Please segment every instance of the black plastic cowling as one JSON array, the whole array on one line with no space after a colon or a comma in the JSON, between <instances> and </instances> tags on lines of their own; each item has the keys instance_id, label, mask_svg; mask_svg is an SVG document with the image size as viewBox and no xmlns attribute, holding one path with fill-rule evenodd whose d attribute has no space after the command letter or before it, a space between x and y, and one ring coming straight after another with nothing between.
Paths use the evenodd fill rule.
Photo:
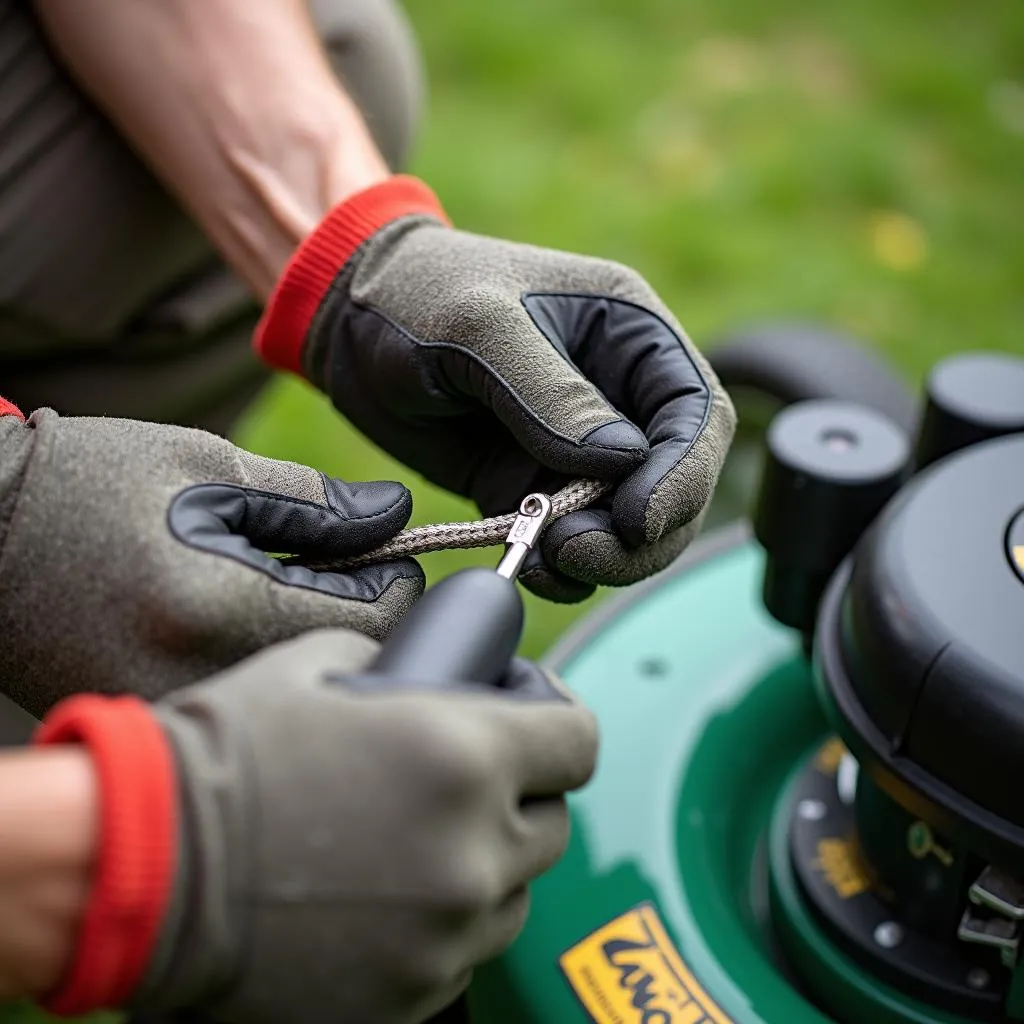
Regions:
<instances>
[{"instance_id":1,"label":"black plastic cowling","mask_svg":"<svg viewBox=\"0 0 1024 1024\"><path fill-rule=\"evenodd\" d=\"M820 596L834 571L881 508L898 489L906 475L911 450L905 433L880 413L861 405L833 400L805 401L789 407L775 417L768 432L766 459L754 521L754 533L767 552L763 601L775 619L809 634L813 628Z\"/></svg>"},{"instance_id":2,"label":"black plastic cowling","mask_svg":"<svg viewBox=\"0 0 1024 1024\"><path fill-rule=\"evenodd\" d=\"M973 352L949 357L935 366L926 382L926 403L917 441L916 460L920 469L941 458L981 441L1024 431L1024 358L991 352Z\"/></svg>"},{"instance_id":3,"label":"black plastic cowling","mask_svg":"<svg viewBox=\"0 0 1024 1024\"><path fill-rule=\"evenodd\" d=\"M901 803L949 837L960 839L994 862L1024 866L1024 655L1024 574L1016 562L1015 531L1024 511L1024 433L978 443L942 459L917 475L883 511L830 584L823 599L816 634L816 674L825 709L859 761Z\"/></svg>"}]
</instances>

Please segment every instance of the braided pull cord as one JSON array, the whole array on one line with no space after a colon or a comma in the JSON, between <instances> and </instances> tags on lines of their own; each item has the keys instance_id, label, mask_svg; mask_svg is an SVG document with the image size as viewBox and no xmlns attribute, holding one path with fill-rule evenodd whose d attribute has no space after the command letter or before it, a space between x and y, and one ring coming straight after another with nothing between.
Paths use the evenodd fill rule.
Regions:
<instances>
[{"instance_id":1,"label":"braided pull cord","mask_svg":"<svg viewBox=\"0 0 1024 1024\"><path fill-rule=\"evenodd\" d=\"M478 521L450 523L419 526L404 530L389 541L369 552L342 559L307 565L315 571L335 571L443 550L487 547L504 543L519 513L514 513L488 518ZM552 496L552 511L549 522L570 512L585 508L614 486L609 482L587 479L580 479L571 482Z\"/></svg>"}]
</instances>

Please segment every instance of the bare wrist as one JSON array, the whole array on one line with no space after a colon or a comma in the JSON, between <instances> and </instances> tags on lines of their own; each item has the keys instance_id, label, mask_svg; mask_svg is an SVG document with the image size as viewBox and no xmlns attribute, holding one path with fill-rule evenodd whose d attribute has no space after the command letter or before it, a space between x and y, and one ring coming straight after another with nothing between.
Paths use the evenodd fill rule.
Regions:
<instances>
[{"instance_id":1,"label":"bare wrist","mask_svg":"<svg viewBox=\"0 0 1024 1024\"><path fill-rule=\"evenodd\" d=\"M5 838L0 847L0 1000L42 996L58 985L74 951L78 927L87 901L98 834L98 799L95 773L90 755L80 747L64 747L44 750L36 749L0 754L0 832Z\"/></svg>"},{"instance_id":2,"label":"bare wrist","mask_svg":"<svg viewBox=\"0 0 1024 1024\"><path fill-rule=\"evenodd\" d=\"M334 112L318 115L316 123L295 124L277 141L289 147L287 157L278 152L263 152L242 146L230 148L227 157L255 201L213 210L204 219L219 245L261 299L266 300L294 251L334 205L390 176L390 172L357 109L346 96L338 94Z\"/></svg>"},{"instance_id":3,"label":"bare wrist","mask_svg":"<svg viewBox=\"0 0 1024 1024\"><path fill-rule=\"evenodd\" d=\"M266 299L292 253L333 205L388 176L388 170L356 105L338 81L313 28L306 0L246 4L231 0L126 4L119 0L35 0L49 34L68 67L163 180L177 193L223 256L259 298Z\"/></svg>"},{"instance_id":4,"label":"bare wrist","mask_svg":"<svg viewBox=\"0 0 1024 1024\"><path fill-rule=\"evenodd\" d=\"M353 195L390 177L391 173L375 143L361 115L348 97L344 95L343 100L351 110L340 127L342 133L336 141L329 159L329 168L325 184L324 207L320 212L321 218L333 207Z\"/></svg>"}]
</instances>

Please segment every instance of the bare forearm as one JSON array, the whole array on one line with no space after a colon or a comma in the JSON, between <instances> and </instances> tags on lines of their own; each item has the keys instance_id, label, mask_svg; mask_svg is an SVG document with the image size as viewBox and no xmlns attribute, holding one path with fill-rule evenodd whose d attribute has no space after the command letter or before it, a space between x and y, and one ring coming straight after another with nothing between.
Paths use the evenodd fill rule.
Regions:
<instances>
[{"instance_id":1,"label":"bare forearm","mask_svg":"<svg viewBox=\"0 0 1024 1024\"><path fill-rule=\"evenodd\" d=\"M89 888L90 873L97 836L97 808L96 783L89 755L80 748L68 747L0 754L0 1001L43 995L56 987L70 959Z\"/></svg>"},{"instance_id":2,"label":"bare forearm","mask_svg":"<svg viewBox=\"0 0 1024 1024\"><path fill-rule=\"evenodd\" d=\"M331 205L387 176L388 171L359 112L335 78L312 27L304 0L276 0L272 3L240 3L236 0L162 0L156 3L126 3L122 0L36 0L37 9L57 49L85 88L196 217L213 242L259 297L266 298L289 256Z\"/></svg>"}]
</instances>

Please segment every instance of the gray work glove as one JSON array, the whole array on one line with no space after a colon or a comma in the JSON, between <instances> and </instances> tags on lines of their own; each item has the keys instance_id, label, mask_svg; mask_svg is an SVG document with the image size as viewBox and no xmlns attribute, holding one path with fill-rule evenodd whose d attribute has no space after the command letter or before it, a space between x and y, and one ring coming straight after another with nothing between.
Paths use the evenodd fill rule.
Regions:
<instances>
[{"instance_id":1,"label":"gray work glove","mask_svg":"<svg viewBox=\"0 0 1024 1024\"><path fill-rule=\"evenodd\" d=\"M614 494L596 508L567 515L547 530L541 551L520 577L532 590L554 599L581 600L597 585L629 584L666 566L692 538L714 488L734 430L734 409L711 369L649 285L637 273L619 264L459 232L448 227L433 192L415 179L399 175L337 206L300 249L274 292L256 338L265 360L302 374L327 393L338 409L372 440L437 484L474 499L486 514L513 511L527 491L556 489L572 477L597 477L619 482Z\"/></svg>"},{"instance_id":2,"label":"gray work glove","mask_svg":"<svg viewBox=\"0 0 1024 1024\"><path fill-rule=\"evenodd\" d=\"M114 419L66 418L42 409L24 423L12 416L0 417L0 689L36 715L67 694L79 691L130 692L153 698L226 667L269 644L317 627L344 626L381 638L386 635L423 589L423 573L412 560L371 566L344 573L316 573L263 552L331 557L369 550L402 530L411 512L411 494L398 483L348 484L299 465L255 456L214 435L197 430Z\"/></svg>"},{"instance_id":3,"label":"gray work glove","mask_svg":"<svg viewBox=\"0 0 1024 1024\"><path fill-rule=\"evenodd\" d=\"M376 645L350 632L323 630L267 651L204 683L181 690L153 709L174 749L180 796L180 865L149 969L131 1003L147 1011L191 1005L238 1024L419 1024L455 999L468 983L473 967L503 951L521 930L528 911L527 883L556 863L568 841L568 819L563 793L586 783L596 763L596 728L592 716L531 663L515 661L500 689L436 680L422 690L386 676L354 676L369 663Z\"/></svg>"}]
</instances>

